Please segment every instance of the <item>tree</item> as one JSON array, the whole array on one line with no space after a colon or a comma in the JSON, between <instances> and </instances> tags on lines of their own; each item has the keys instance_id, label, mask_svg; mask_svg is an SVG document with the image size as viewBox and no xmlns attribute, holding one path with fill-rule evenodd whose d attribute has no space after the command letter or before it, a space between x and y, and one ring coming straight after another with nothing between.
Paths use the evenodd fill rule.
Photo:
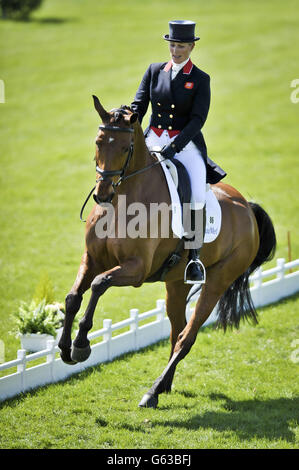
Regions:
<instances>
[{"instance_id":1,"label":"tree","mask_svg":"<svg viewBox=\"0 0 299 470\"><path fill-rule=\"evenodd\" d=\"M27 20L29 17L31 12L36 9L42 4L42 0L0 0L0 4L2 11L2 17L7 18L19 20Z\"/></svg>"}]
</instances>

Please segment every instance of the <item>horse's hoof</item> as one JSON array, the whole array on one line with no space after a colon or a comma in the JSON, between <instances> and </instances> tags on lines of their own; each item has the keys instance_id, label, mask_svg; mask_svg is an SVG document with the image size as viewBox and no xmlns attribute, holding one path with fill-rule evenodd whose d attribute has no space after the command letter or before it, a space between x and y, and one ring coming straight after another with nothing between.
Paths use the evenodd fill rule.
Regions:
<instances>
[{"instance_id":1,"label":"horse's hoof","mask_svg":"<svg viewBox=\"0 0 299 470\"><path fill-rule=\"evenodd\" d=\"M60 352L60 356L63 362L69 365L75 365L77 362L72 359L71 356L71 350L61 350Z\"/></svg>"},{"instance_id":2,"label":"horse's hoof","mask_svg":"<svg viewBox=\"0 0 299 470\"><path fill-rule=\"evenodd\" d=\"M91 353L91 350L90 345L89 345L84 348L79 348L73 345L72 347L71 354L71 359L74 361L78 362L82 362L86 361L89 357Z\"/></svg>"},{"instance_id":3,"label":"horse's hoof","mask_svg":"<svg viewBox=\"0 0 299 470\"><path fill-rule=\"evenodd\" d=\"M154 410L157 406L158 402L158 396L149 394L150 393L146 393L143 397L138 406L141 407L154 408Z\"/></svg>"}]
</instances>

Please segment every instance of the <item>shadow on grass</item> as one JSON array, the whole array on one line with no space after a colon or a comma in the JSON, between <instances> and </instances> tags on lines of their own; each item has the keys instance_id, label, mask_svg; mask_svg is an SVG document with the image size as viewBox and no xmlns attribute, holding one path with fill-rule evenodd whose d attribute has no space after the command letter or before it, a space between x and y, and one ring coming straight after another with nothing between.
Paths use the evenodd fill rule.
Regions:
<instances>
[{"instance_id":1,"label":"shadow on grass","mask_svg":"<svg viewBox=\"0 0 299 470\"><path fill-rule=\"evenodd\" d=\"M78 18L66 18L50 17L46 17L44 18L32 18L28 21L31 23L46 24L55 24L55 25L68 23L73 22L78 22Z\"/></svg>"},{"instance_id":2,"label":"shadow on grass","mask_svg":"<svg viewBox=\"0 0 299 470\"><path fill-rule=\"evenodd\" d=\"M5 22L9 22L20 23L27 24L25 23L32 24L36 23L39 24L51 24L56 25L68 23L73 22L78 22L78 18L68 18L54 17L36 18L32 17L26 18L17 18L19 19L6 18L0 17L0 21Z\"/></svg>"},{"instance_id":3,"label":"shadow on grass","mask_svg":"<svg viewBox=\"0 0 299 470\"><path fill-rule=\"evenodd\" d=\"M198 414L187 420L177 420L155 421L152 425L164 426L168 426L172 428L183 428L187 430L212 429L219 432L233 432L237 434L239 438L244 440L254 438L266 438L270 440L274 440L283 439L290 442L295 442L296 439L295 432L290 428L299 423L299 397L291 398L283 398L264 400L257 399L236 401L232 400L228 397L222 394L212 394L208 397L213 401L224 401L223 407L223 411L207 411L200 415Z\"/></svg>"}]
</instances>

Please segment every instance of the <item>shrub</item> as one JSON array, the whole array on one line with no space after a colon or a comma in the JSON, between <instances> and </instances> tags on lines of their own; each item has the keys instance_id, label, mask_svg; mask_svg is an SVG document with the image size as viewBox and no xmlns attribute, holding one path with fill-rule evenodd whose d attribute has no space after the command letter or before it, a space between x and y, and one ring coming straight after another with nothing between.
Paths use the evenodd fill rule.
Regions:
<instances>
[{"instance_id":1,"label":"shrub","mask_svg":"<svg viewBox=\"0 0 299 470\"><path fill-rule=\"evenodd\" d=\"M46 304L50 304L55 303L54 300L55 298L54 287L50 278L49 277L47 272L45 272L41 274L38 284L37 284L33 295L33 299L36 303L40 303L42 300L46 300Z\"/></svg>"}]
</instances>

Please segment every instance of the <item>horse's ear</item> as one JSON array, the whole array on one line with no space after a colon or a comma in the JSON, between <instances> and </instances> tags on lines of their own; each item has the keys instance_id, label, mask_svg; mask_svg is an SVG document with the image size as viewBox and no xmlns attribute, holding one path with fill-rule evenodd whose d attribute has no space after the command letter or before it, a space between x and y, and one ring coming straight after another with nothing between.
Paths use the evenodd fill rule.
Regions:
<instances>
[{"instance_id":1,"label":"horse's ear","mask_svg":"<svg viewBox=\"0 0 299 470\"><path fill-rule=\"evenodd\" d=\"M109 120L110 116L108 112L104 109L99 100L97 96L93 95L92 95L94 102L94 106L95 108L102 120L104 122L108 120Z\"/></svg>"},{"instance_id":2,"label":"horse's ear","mask_svg":"<svg viewBox=\"0 0 299 470\"><path fill-rule=\"evenodd\" d=\"M137 121L138 117L138 113L133 113L130 117L130 124L133 124Z\"/></svg>"}]
</instances>

